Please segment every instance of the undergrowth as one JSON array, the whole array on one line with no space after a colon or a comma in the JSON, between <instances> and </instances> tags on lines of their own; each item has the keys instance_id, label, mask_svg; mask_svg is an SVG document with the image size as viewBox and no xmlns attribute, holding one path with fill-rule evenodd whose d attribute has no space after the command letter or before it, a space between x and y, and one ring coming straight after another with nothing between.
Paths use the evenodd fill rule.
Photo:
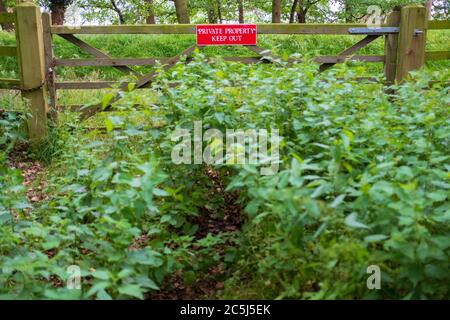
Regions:
<instances>
[{"instance_id":1,"label":"undergrowth","mask_svg":"<svg viewBox=\"0 0 450 320\"><path fill-rule=\"evenodd\" d=\"M41 157L54 160L47 168L46 200L31 204L27 199L19 171L8 168L6 156L14 144L18 120L7 118L3 131L0 186L0 297L5 298L72 298L93 299L144 298L166 288L170 277L181 272L185 283L191 283L217 264L227 265L225 288L218 298L294 298L311 299L450 298L448 266L450 255L449 203L450 175L449 154L449 88L442 85L449 77L448 71L415 73L412 80L395 88L395 96L385 95L382 83L356 82L351 79L367 74L361 64L341 65L324 74L318 74L318 65L301 62L290 67L264 64L248 65L218 61L213 65L205 63L205 55L197 53L190 64L179 63L169 71L161 73L150 89L123 93L123 99L113 105L116 111L102 116L105 131L88 130L71 114L63 114ZM202 121L202 129L254 129L279 130L281 136L279 169L272 175L261 175L261 165L216 164L211 166L183 164L177 165L172 161L172 150L180 142L170 138L176 128L194 132L194 121ZM224 193L238 194L235 205L241 208L246 222L239 231L199 234L199 221L210 215L223 218ZM382 273L382 288L374 291L366 289L367 269L371 265L379 266ZM69 266L80 267L82 282L81 290L69 290L66 285L71 276ZM204 170L213 170L226 189L221 192ZM217 141L205 139L202 147L217 148ZM429 80L439 80L431 89Z\"/></svg>"}]
</instances>

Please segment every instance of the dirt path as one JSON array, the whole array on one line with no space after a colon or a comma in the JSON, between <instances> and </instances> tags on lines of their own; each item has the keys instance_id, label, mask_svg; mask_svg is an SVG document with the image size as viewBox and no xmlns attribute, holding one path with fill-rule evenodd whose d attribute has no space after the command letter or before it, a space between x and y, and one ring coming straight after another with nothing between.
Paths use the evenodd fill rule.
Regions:
<instances>
[{"instance_id":1,"label":"dirt path","mask_svg":"<svg viewBox=\"0 0 450 320\"><path fill-rule=\"evenodd\" d=\"M24 143L16 143L13 150L8 156L8 165L12 168L20 170L23 178L23 185L27 188L26 193L28 200L31 204L39 202L48 198L48 197L43 191L46 186L46 182L43 180L39 180L39 182L36 186L35 182L38 177L44 170L43 165L38 161L33 160L29 158L27 151L28 145Z\"/></svg>"},{"instance_id":2,"label":"dirt path","mask_svg":"<svg viewBox=\"0 0 450 320\"><path fill-rule=\"evenodd\" d=\"M213 248L221 258L221 262L216 265L211 267L205 272L199 275L194 282L186 286L183 280L183 270L181 270L168 279L162 290L148 296L147 299L173 300L192 300L216 297L224 287L224 282L221 280L226 276L227 270L223 261L226 249L232 247L234 244L228 242ZM198 225L198 229L195 235L195 239L201 239L209 234L216 235L224 233L232 233L238 231L244 221L241 207L236 204L239 194L235 192L234 193L226 192L224 187L217 173L213 169L208 168L205 173L213 182L212 192L218 194L224 198L224 205L220 209L225 215L219 218L212 212L206 208L201 208L201 214L190 222ZM193 247L194 251L200 249Z\"/></svg>"}]
</instances>

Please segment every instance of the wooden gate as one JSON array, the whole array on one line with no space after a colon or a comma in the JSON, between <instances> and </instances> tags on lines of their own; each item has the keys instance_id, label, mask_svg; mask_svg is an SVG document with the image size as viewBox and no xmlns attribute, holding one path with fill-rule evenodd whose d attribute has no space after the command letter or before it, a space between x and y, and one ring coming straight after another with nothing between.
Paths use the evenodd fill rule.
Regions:
<instances>
[{"instance_id":1,"label":"wooden gate","mask_svg":"<svg viewBox=\"0 0 450 320\"><path fill-rule=\"evenodd\" d=\"M156 76L156 71L141 75L130 66L154 65L159 61L167 69L173 66L184 56L189 56L196 48L195 43L176 56L163 58L114 58L93 47L81 39L76 35L97 34L105 35L118 34L178 34L191 35L196 33L196 25L141 25L89 26L73 27L52 25L49 13L42 14L42 24L40 10L33 4L28 3L17 6L15 15L9 14L0 14L0 21L15 21L17 26L17 46L21 69L20 88L25 96L30 98L33 116L29 123L30 136L37 138L44 136L46 132L46 120L49 109L47 104L49 100L52 112L58 111L57 94L58 90L73 90L110 88L114 86L124 89L130 84L106 81L92 82L57 82L57 67L108 66L113 67L126 74L134 75L138 79L133 87L138 89L147 87ZM450 21L427 21L427 12L423 6L412 5L403 7L400 11L393 12L382 27L375 29L368 28L365 24L257 24L258 35L356 35L365 37L350 47L334 56L320 56L313 58L320 66L321 72L348 59L376 63L384 63L384 71L387 84L402 81L410 71L420 68L426 60L450 59L450 51L425 52L427 30L450 29ZM58 36L75 45L93 57L89 59L60 59L53 54L53 36ZM271 62L274 58L268 50L255 46L245 46L259 57L235 57L224 59L246 63ZM385 55L357 55L358 50L380 37L385 37ZM81 109L81 118L85 119L106 108L100 104ZM0 86L13 87L19 84L18 80L0 79ZM16 54L16 49L11 47L4 49L0 48L0 54ZM117 101L121 96L117 95L110 103Z\"/></svg>"}]
</instances>

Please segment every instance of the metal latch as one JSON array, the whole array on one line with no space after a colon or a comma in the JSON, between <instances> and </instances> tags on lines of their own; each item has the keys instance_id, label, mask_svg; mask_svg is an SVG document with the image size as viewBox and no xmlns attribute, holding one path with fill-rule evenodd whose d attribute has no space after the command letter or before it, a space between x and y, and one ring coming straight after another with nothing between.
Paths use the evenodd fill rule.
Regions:
<instances>
[{"instance_id":1,"label":"metal latch","mask_svg":"<svg viewBox=\"0 0 450 320\"><path fill-rule=\"evenodd\" d=\"M399 27L380 27L376 28L349 28L348 31L351 34L360 34L375 35L379 35L392 34L399 33Z\"/></svg>"},{"instance_id":2,"label":"metal latch","mask_svg":"<svg viewBox=\"0 0 450 320\"><path fill-rule=\"evenodd\" d=\"M414 34L414 36L418 36L424 34L424 31L419 29L415 29Z\"/></svg>"},{"instance_id":3,"label":"metal latch","mask_svg":"<svg viewBox=\"0 0 450 320\"><path fill-rule=\"evenodd\" d=\"M379 27L377 28L349 28L348 31L351 34L374 35L383 35L399 33L400 29L399 27ZM414 36L416 36L424 34L424 31L419 29L415 29L414 32Z\"/></svg>"}]
</instances>

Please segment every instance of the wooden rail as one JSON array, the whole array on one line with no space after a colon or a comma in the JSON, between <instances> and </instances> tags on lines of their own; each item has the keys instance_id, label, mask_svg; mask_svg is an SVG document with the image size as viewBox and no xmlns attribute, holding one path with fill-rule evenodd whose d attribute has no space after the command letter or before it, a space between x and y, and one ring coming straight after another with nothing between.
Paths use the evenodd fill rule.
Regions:
<instances>
[{"instance_id":1,"label":"wooden rail","mask_svg":"<svg viewBox=\"0 0 450 320\"><path fill-rule=\"evenodd\" d=\"M132 65L136 66L149 65L154 65L158 62L162 63L166 63L168 60L168 58L107 58L93 58L89 59L54 59L54 66L74 67L85 66L127 66Z\"/></svg>"},{"instance_id":2,"label":"wooden rail","mask_svg":"<svg viewBox=\"0 0 450 320\"><path fill-rule=\"evenodd\" d=\"M17 56L17 47L13 46L0 46L0 57L9 56Z\"/></svg>"},{"instance_id":3,"label":"wooden rail","mask_svg":"<svg viewBox=\"0 0 450 320\"><path fill-rule=\"evenodd\" d=\"M51 33L60 35L65 34L155 34L175 34L182 35L195 34L196 30L195 25L186 25L175 24L171 25L125 25L103 26L51 26ZM294 34L337 35L349 35L348 28L366 28L367 24L257 24L257 30L258 34L277 35L283 34L290 35ZM446 20L438 21L429 21L428 30L450 29L450 21ZM384 27L390 26L388 23L381 26Z\"/></svg>"},{"instance_id":4,"label":"wooden rail","mask_svg":"<svg viewBox=\"0 0 450 320\"><path fill-rule=\"evenodd\" d=\"M0 78L0 89L15 89L20 88L21 82L20 84L20 80L16 79Z\"/></svg>"},{"instance_id":5,"label":"wooden rail","mask_svg":"<svg viewBox=\"0 0 450 320\"><path fill-rule=\"evenodd\" d=\"M16 90L21 88L21 81L18 79L0 78L0 89L12 89ZM18 51L17 46L4 45L6 46L0 46L0 57L17 57ZM16 18L14 13L0 13L0 23L16 23Z\"/></svg>"},{"instance_id":6,"label":"wooden rail","mask_svg":"<svg viewBox=\"0 0 450 320\"><path fill-rule=\"evenodd\" d=\"M163 57L165 58L112 58L108 59L104 58L78 59L54 59L54 66L71 67L81 67L92 66L96 67L101 66L143 66L156 65L157 63L164 64L168 62L170 58ZM384 55L355 55L347 58L349 60L371 62L384 62ZM248 64L261 62L261 57L226 57L222 60L233 62L238 62ZM338 56L319 56L312 59L318 63L333 63L344 62L346 58L341 58Z\"/></svg>"},{"instance_id":7,"label":"wooden rail","mask_svg":"<svg viewBox=\"0 0 450 320\"><path fill-rule=\"evenodd\" d=\"M97 89L112 88L113 86L122 85L128 85L128 83L119 83L116 81L93 81L89 82L83 81L85 82L73 81L66 81L64 82L56 82L55 85L56 89L63 90L61 89L68 90L76 90Z\"/></svg>"},{"instance_id":8,"label":"wooden rail","mask_svg":"<svg viewBox=\"0 0 450 320\"><path fill-rule=\"evenodd\" d=\"M12 13L0 13L0 23L14 23L16 22L15 15Z\"/></svg>"},{"instance_id":9,"label":"wooden rail","mask_svg":"<svg viewBox=\"0 0 450 320\"><path fill-rule=\"evenodd\" d=\"M445 60L450 59L450 51L427 51L425 54L425 58L427 61L440 60Z\"/></svg>"},{"instance_id":10,"label":"wooden rail","mask_svg":"<svg viewBox=\"0 0 450 320\"><path fill-rule=\"evenodd\" d=\"M196 33L196 25L189 25L177 24L175 25L130 25L98 26L51 26L51 33L60 35L65 34L179 34L183 34L187 35ZM339 35L348 34L348 28L366 27L366 24L257 24L257 28L258 34L312 34Z\"/></svg>"},{"instance_id":11,"label":"wooden rail","mask_svg":"<svg viewBox=\"0 0 450 320\"><path fill-rule=\"evenodd\" d=\"M428 26L427 29L430 30L437 30L450 29L450 20L432 20L428 22Z\"/></svg>"}]
</instances>

